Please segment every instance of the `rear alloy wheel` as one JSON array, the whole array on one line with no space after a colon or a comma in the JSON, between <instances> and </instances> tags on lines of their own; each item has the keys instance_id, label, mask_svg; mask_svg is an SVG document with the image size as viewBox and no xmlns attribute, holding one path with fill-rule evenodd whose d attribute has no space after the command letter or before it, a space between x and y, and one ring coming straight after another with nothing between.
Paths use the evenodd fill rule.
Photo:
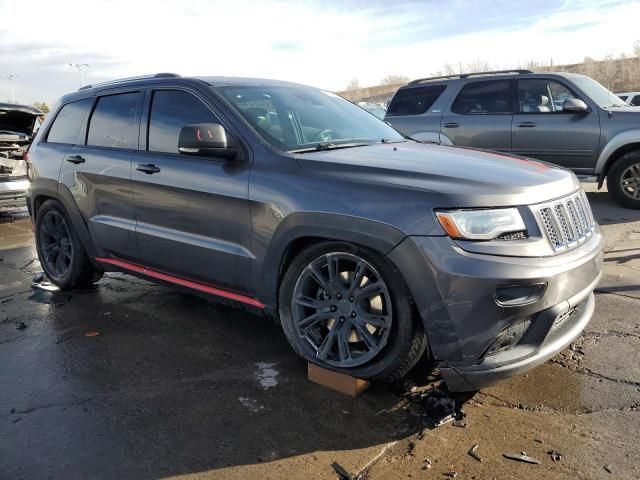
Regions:
<instances>
[{"instance_id":1,"label":"rear alloy wheel","mask_svg":"<svg viewBox=\"0 0 640 480\"><path fill-rule=\"evenodd\" d=\"M404 375L417 361L424 351L426 341L421 322L415 322L408 292L400 275L385 259L374 252L353 245L334 242L312 246L296 257L284 277L280 293L280 314L284 330L295 351L310 361L327 368L362 378L394 380Z\"/></svg>"},{"instance_id":2,"label":"rear alloy wheel","mask_svg":"<svg viewBox=\"0 0 640 480\"><path fill-rule=\"evenodd\" d=\"M640 152L634 151L621 156L612 166L607 175L607 187L610 194L615 201L621 206L632 209L640 209Z\"/></svg>"},{"instance_id":3,"label":"rear alloy wheel","mask_svg":"<svg viewBox=\"0 0 640 480\"><path fill-rule=\"evenodd\" d=\"M102 272L92 264L75 232L71 223L62 205L55 200L46 200L36 212L36 220L35 231L36 247L41 266L51 281L62 289L84 288L90 286L101 278Z\"/></svg>"},{"instance_id":4,"label":"rear alloy wheel","mask_svg":"<svg viewBox=\"0 0 640 480\"><path fill-rule=\"evenodd\" d=\"M68 272L71 266L73 251L69 229L63 216L57 210L50 210L45 213L43 217L39 232L39 241L42 254L42 266L48 273L51 279L56 279L63 278Z\"/></svg>"}]
</instances>

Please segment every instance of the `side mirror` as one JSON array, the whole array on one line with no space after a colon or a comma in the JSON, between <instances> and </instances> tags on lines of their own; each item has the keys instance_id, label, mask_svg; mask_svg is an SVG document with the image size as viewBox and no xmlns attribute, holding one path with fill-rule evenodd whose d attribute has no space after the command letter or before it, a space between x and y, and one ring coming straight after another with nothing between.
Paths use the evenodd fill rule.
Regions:
<instances>
[{"instance_id":1,"label":"side mirror","mask_svg":"<svg viewBox=\"0 0 640 480\"><path fill-rule=\"evenodd\" d=\"M214 123L204 123L184 126L181 130L178 142L178 151L183 154L187 154L232 159L238 155L240 149L237 140L229 133L225 129L222 125Z\"/></svg>"},{"instance_id":2,"label":"side mirror","mask_svg":"<svg viewBox=\"0 0 640 480\"><path fill-rule=\"evenodd\" d=\"M589 108L583 100L577 99L567 99L563 104L563 112L580 113L584 113L588 112Z\"/></svg>"}]
</instances>

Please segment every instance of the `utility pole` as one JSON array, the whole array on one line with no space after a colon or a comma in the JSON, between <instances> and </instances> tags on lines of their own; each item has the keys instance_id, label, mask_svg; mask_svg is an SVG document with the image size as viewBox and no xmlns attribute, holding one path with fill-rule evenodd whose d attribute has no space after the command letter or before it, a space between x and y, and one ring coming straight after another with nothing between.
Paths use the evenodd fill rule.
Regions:
<instances>
[{"instance_id":1,"label":"utility pole","mask_svg":"<svg viewBox=\"0 0 640 480\"><path fill-rule=\"evenodd\" d=\"M78 63L73 64L75 63L68 62L68 65L78 70L80 78L80 86L82 87L84 86L83 75L83 70L87 69L91 66L90 65L85 63L80 64Z\"/></svg>"},{"instance_id":2,"label":"utility pole","mask_svg":"<svg viewBox=\"0 0 640 480\"><path fill-rule=\"evenodd\" d=\"M13 81L18 78L18 74L2 74L1 77L8 80L10 85L12 101L12 103L15 103L15 96L14 92Z\"/></svg>"}]
</instances>

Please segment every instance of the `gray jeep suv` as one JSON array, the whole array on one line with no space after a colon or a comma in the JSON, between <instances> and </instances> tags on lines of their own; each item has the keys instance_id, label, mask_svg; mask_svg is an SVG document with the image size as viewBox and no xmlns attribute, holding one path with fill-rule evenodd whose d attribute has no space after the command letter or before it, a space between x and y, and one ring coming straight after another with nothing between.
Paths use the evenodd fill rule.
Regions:
<instances>
[{"instance_id":1,"label":"gray jeep suv","mask_svg":"<svg viewBox=\"0 0 640 480\"><path fill-rule=\"evenodd\" d=\"M586 76L566 73L533 73L527 70L515 70L418 79L399 89L390 103L385 119L400 132L417 140L494 150L521 155L550 162L570 169L582 178L598 180L600 188L606 177L608 190L613 199L624 207L640 209L640 109L632 107L594 80Z\"/></svg>"},{"instance_id":2,"label":"gray jeep suv","mask_svg":"<svg viewBox=\"0 0 640 480\"><path fill-rule=\"evenodd\" d=\"M39 132L29 152L29 209L34 224L38 256L48 277L63 289L81 288L95 282L107 270L123 271L238 304L276 319L297 354L324 367L364 378L392 380L402 377L424 354L438 364L451 390L473 390L536 366L567 346L584 328L594 311L594 289L601 271L603 238L575 175L564 169L507 155L408 141L380 119L333 93L280 81L212 77L184 78L171 73L86 87L62 98Z\"/></svg>"}]
</instances>

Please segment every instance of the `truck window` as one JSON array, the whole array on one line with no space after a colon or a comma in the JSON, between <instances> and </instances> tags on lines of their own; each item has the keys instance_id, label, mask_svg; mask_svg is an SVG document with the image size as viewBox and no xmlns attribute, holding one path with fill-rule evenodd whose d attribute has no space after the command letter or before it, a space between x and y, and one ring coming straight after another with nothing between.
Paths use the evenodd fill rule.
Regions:
<instances>
[{"instance_id":1,"label":"truck window","mask_svg":"<svg viewBox=\"0 0 640 480\"><path fill-rule=\"evenodd\" d=\"M510 98L510 84L509 80L499 80L495 81L486 81L470 83L464 87L454 102L451 109L455 113L466 115L501 114L508 114L512 113Z\"/></svg>"},{"instance_id":2,"label":"truck window","mask_svg":"<svg viewBox=\"0 0 640 480\"><path fill-rule=\"evenodd\" d=\"M389 105L386 116L419 115L425 113L436 101L446 88L446 85L429 85L427 86L413 87L398 90Z\"/></svg>"}]
</instances>

